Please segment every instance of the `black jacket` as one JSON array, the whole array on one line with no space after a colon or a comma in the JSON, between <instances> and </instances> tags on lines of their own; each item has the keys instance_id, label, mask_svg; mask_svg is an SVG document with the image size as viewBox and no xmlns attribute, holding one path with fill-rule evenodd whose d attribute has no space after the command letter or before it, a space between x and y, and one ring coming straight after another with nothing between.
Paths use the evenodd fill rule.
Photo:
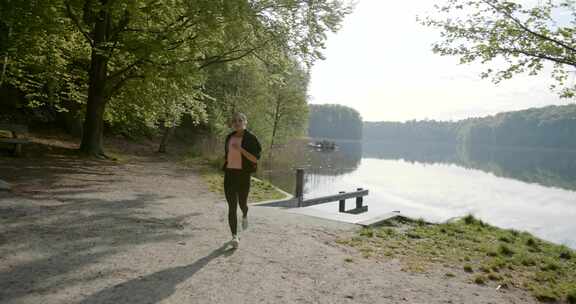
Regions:
<instances>
[{"instance_id":1,"label":"black jacket","mask_svg":"<svg viewBox=\"0 0 576 304\"><path fill-rule=\"evenodd\" d=\"M254 134L247 130L244 130L243 138L242 140L241 147L253 155L258 159L260 159L262 149L260 144L258 140ZM249 160L242 154L242 171L249 173L254 173L257 169L257 165ZM222 170L226 170L227 166L227 162L229 141L232 136L235 132L235 131L227 135L225 142L225 161Z\"/></svg>"}]
</instances>

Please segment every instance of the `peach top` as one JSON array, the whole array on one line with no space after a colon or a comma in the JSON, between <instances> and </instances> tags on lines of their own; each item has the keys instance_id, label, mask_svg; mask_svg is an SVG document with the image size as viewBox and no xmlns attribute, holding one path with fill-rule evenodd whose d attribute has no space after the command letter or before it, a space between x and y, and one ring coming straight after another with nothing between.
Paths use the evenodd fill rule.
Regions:
<instances>
[{"instance_id":1,"label":"peach top","mask_svg":"<svg viewBox=\"0 0 576 304\"><path fill-rule=\"evenodd\" d=\"M242 158L240 150L236 149L231 146L235 143L237 143L240 147L242 142L242 137L232 136L231 135L229 142L228 150L227 163L227 168L232 169L242 169Z\"/></svg>"}]
</instances>

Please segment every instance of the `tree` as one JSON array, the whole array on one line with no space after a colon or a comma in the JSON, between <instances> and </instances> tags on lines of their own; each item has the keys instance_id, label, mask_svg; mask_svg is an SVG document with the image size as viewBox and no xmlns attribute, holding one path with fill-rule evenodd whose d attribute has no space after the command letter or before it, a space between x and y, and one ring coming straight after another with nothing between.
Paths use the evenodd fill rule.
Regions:
<instances>
[{"instance_id":1,"label":"tree","mask_svg":"<svg viewBox=\"0 0 576 304\"><path fill-rule=\"evenodd\" d=\"M228 130L225 125L231 114L237 111L243 112L248 116L249 128L259 135L263 145L272 147L276 143L282 142L289 138L303 134L306 124L308 111L307 107L307 89L309 80L307 70L298 60L286 54L274 53L271 57L268 51L263 57L260 53L257 58L247 58L231 63L210 67L206 84L206 94L213 98L211 105L207 110L214 133L218 135Z\"/></svg>"},{"instance_id":2,"label":"tree","mask_svg":"<svg viewBox=\"0 0 576 304\"><path fill-rule=\"evenodd\" d=\"M349 7L337 0L309 0L213 1L205 0L183 1L164 1L65 0L67 14L91 46L86 116L82 141L80 149L87 154L103 156L102 137L104 113L109 100L122 89L127 82L137 79L148 79L156 77L156 71L168 71L177 66L184 65L189 67L191 73L199 73L209 65L237 60L253 54L259 50L274 47L284 49L289 53L297 55L308 64L321 57L320 50L323 46L326 31L335 31Z\"/></svg>"},{"instance_id":3,"label":"tree","mask_svg":"<svg viewBox=\"0 0 576 304\"><path fill-rule=\"evenodd\" d=\"M330 104L324 105L310 105L310 113L308 133L309 137L323 137L337 139L346 139L361 140L363 127L362 118L358 112L352 108L340 105Z\"/></svg>"},{"instance_id":4,"label":"tree","mask_svg":"<svg viewBox=\"0 0 576 304\"><path fill-rule=\"evenodd\" d=\"M284 140L290 137L304 134L308 117L307 92L309 77L308 73L295 60L286 59L285 66L280 68L272 66L267 67L273 74L270 83L272 93L271 96L271 105L266 112L266 117L271 127L269 156L272 156L274 145L280 143Z\"/></svg>"},{"instance_id":5,"label":"tree","mask_svg":"<svg viewBox=\"0 0 576 304\"><path fill-rule=\"evenodd\" d=\"M548 0L537 6L528 8L513 1L499 0L446 0L444 4L435 6L440 17L427 17L420 20L423 25L440 29L443 40L433 45L433 51L443 56L458 56L461 63L470 63L476 61L486 63L502 58L506 64L504 68L495 70L489 69L482 73L483 78L490 77L496 83L512 77L516 74L525 73L535 75L541 72L546 62L553 64L552 77L555 81L551 89L556 90L561 97L572 98L576 91L576 85L567 83L569 74L573 72L576 65L576 30L574 26L576 19L576 9L573 1L569 0L554 1ZM572 20L559 19L560 13L569 13L561 15Z\"/></svg>"}]
</instances>

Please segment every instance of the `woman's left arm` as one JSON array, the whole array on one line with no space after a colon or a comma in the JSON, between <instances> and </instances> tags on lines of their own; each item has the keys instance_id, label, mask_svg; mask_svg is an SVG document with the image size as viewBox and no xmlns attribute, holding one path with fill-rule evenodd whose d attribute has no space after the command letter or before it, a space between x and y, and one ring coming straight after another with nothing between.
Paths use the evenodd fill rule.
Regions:
<instances>
[{"instance_id":1,"label":"woman's left arm","mask_svg":"<svg viewBox=\"0 0 576 304\"><path fill-rule=\"evenodd\" d=\"M260 144L256 138L254 138L254 143L255 145L254 150L254 154L253 154L250 152L241 147L240 148L241 153L249 160L254 163L257 163L259 158L260 158L261 147Z\"/></svg>"},{"instance_id":2,"label":"woman's left arm","mask_svg":"<svg viewBox=\"0 0 576 304\"><path fill-rule=\"evenodd\" d=\"M241 153L249 160L254 163L257 163L258 159L252 154L243 148L240 148Z\"/></svg>"}]
</instances>

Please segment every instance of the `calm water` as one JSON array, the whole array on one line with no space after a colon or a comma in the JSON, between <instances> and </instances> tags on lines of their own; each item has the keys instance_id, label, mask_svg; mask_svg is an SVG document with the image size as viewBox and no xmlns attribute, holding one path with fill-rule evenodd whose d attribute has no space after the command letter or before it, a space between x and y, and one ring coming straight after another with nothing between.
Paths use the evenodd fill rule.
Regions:
<instances>
[{"instance_id":1,"label":"calm water","mask_svg":"<svg viewBox=\"0 0 576 304\"><path fill-rule=\"evenodd\" d=\"M356 219L368 219L384 213L398 211L407 216L438 222L459 216L470 214L496 226L528 231L542 238L576 248L576 151L497 148L465 149L450 145L367 142L339 142L340 151L334 152L320 152L309 149L303 145L294 145L283 150L275 166L265 173L266 177L289 192L293 192L294 184L293 167L306 167L305 186L305 198L335 194L341 191L353 191L361 186L371 192L365 199L370 211L361 215L349 215ZM307 208L337 213L339 203L328 203ZM354 200L348 200L348 208L353 208Z\"/></svg>"}]
</instances>

